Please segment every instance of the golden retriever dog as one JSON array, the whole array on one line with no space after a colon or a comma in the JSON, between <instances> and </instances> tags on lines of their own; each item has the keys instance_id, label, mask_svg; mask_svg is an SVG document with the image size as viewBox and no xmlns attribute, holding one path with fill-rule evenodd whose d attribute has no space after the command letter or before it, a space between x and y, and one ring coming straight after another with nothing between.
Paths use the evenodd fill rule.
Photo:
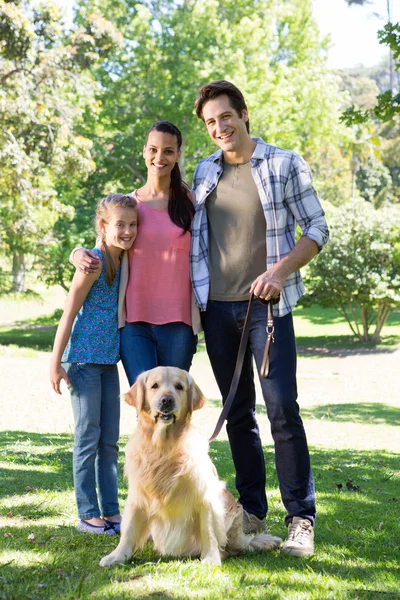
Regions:
<instances>
[{"instance_id":1,"label":"golden retriever dog","mask_svg":"<svg viewBox=\"0 0 400 600\"><path fill-rule=\"evenodd\" d=\"M208 453L208 442L191 424L192 411L202 408L205 402L203 394L187 372L174 367L158 367L140 375L126 396L128 404L135 406L138 414L138 425L126 448L125 474L128 480L128 496L122 517L120 542L115 550L100 561L100 566L106 566L125 561L151 537L156 550L163 555L199 557L205 563L220 565L223 558L250 550L268 550L280 547L282 539L263 533L252 537L244 534L242 528L243 508L226 489L224 484L219 478Z\"/></svg>"}]
</instances>

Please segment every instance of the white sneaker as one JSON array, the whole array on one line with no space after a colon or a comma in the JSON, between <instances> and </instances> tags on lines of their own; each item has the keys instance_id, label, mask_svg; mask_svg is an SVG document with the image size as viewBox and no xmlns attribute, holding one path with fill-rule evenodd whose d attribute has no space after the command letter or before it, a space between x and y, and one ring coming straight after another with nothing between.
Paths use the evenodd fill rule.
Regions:
<instances>
[{"instance_id":1,"label":"white sneaker","mask_svg":"<svg viewBox=\"0 0 400 600\"><path fill-rule=\"evenodd\" d=\"M281 553L298 557L302 557L312 555L314 552L314 530L312 524L308 519L304 519L300 517L293 517L292 521L288 526L288 538L281 549Z\"/></svg>"}]
</instances>

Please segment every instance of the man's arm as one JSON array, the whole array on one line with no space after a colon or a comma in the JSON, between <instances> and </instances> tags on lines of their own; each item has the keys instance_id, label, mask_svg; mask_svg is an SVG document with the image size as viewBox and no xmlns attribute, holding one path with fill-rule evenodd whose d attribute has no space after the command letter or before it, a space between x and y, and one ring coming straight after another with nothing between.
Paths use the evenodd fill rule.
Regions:
<instances>
[{"instance_id":1,"label":"man's arm","mask_svg":"<svg viewBox=\"0 0 400 600\"><path fill-rule=\"evenodd\" d=\"M252 284L250 292L263 299L276 298L284 287L288 276L295 271L309 263L319 252L327 242L329 236L329 232L322 207L312 184L312 178L309 166L303 158L298 155L294 154L289 175L285 188L285 204L302 230L303 235L288 254L269 269L260 275Z\"/></svg>"},{"instance_id":2,"label":"man's arm","mask_svg":"<svg viewBox=\"0 0 400 600\"><path fill-rule=\"evenodd\" d=\"M289 254L275 264L274 266L263 273L253 282L250 289L250 293L254 293L258 297L262 299L276 298L285 286L286 280L289 275L307 264L318 254L319 250L318 244L306 236L302 236L299 240Z\"/></svg>"}]
</instances>

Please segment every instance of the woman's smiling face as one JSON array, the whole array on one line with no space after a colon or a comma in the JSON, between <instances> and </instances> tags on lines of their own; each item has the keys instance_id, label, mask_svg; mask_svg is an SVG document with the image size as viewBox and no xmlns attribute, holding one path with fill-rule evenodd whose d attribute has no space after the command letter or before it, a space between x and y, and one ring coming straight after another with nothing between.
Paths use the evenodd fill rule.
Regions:
<instances>
[{"instance_id":1,"label":"woman's smiling face","mask_svg":"<svg viewBox=\"0 0 400 600\"><path fill-rule=\"evenodd\" d=\"M178 147L178 142L177 137L169 133L160 132L156 130L151 130L143 150L143 154L147 168L150 174L160 177L166 176L170 174L175 165L179 160L181 153Z\"/></svg>"}]
</instances>

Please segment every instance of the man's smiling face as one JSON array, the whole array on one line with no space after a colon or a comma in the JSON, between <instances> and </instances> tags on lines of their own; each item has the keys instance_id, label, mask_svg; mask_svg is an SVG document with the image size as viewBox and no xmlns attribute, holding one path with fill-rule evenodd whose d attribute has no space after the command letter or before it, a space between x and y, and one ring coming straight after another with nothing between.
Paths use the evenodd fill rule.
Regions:
<instances>
[{"instance_id":1,"label":"man's smiling face","mask_svg":"<svg viewBox=\"0 0 400 600\"><path fill-rule=\"evenodd\" d=\"M247 110L243 110L240 116L231 105L228 96L222 95L214 99L206 102L203 108L202 115L211 139L225 152L232 152L239 153L248 139L249 135L246 128L246 123L248 120L248 114Z\"/></svg>"}]
</instances>

